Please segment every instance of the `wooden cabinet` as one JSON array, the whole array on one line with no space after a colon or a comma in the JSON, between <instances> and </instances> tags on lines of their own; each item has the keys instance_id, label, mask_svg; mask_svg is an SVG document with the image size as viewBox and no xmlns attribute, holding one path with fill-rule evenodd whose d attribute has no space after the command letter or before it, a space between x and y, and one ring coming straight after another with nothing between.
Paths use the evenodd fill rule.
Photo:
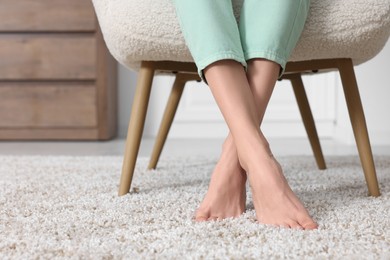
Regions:
<instances>
[{"instance_id":1,"label":"wooden cabinet","mask_svg":"<svg viewBox=\"0 0 390 260\"><path fill-rule=\"evenodd\" d=\"M116 62L109 53L104 43L97 21L92 4L90 0L0 0L0 140L38 139L43 140L99 140L110 139L116 135L117 127L117 81Z\"/></svg>"}]
</instances>

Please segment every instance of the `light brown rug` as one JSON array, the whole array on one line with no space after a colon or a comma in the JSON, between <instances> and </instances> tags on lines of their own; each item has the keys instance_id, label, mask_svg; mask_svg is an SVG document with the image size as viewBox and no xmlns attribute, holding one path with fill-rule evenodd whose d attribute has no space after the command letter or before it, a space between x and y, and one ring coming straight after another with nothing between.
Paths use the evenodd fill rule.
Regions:
<instances>
[{"instance_id":1,"label":"light brown rug","mask_svg":"<svg viewBox=\"0 0 390 260\"><path fill-rule=\"evenodd\" d=\"M375 156L377 170L382 196L377 198L367 197L367 190L358 156L326 157L328 169L323 171L318 170L312 156L278 157L290 184L319 225L319 229L312 231L291 230L271 227L257 223L249 192L246 212L239 218L214 222L192 223L191 216L206 192L210 175L216 162L216 158L195 157L187 158L162 158L156 171L146 171L147 159L142 158L138 160L133 186L139 192L120 197L116 196L122 163L122 156L77 157L61 156L0 156L0 259L66 258L83 259L266 259L274 258L315 259L390 259L390 156Z\"/></svg>"}]
</instances>

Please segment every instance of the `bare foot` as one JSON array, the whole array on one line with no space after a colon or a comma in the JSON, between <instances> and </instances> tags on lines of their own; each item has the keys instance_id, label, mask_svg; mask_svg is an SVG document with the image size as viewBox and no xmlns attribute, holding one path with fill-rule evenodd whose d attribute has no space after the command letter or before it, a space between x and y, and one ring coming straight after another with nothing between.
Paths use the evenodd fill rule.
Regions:
<instances>
[{"instance_id":1,"label":"bare foot","mask_svg":"<svg viewBox=\"0 0 390 260\"><path fill-rule=\"evenodd\" d=\"M231 217L237 217L245 211L246 195L246 191L245 186L247 178L245 171L241 167L236 156L235 158L231 158L231 154L224 153L221 157L214 169L210 182L208 191L204 199L197 210L195 216L196 221L216 220Z\"/></svg>"},{"instance_id":2,"label":"bare foot","mask_svg":"<svg viewBox=\"0 0 390 260\"><path fill-rule=\"evenodd\" d=\"M290 228L316 229L319 226L314 221L298 198L291 189L287 182L286 178L283 174L281 166L273 156L271 152L267 153L262 153L261 158L256 161L256 165L249 169L248 176L252 192L254 205L256 213L257 219L260 223L268 224Z\"/></svg>"}]
</instances>

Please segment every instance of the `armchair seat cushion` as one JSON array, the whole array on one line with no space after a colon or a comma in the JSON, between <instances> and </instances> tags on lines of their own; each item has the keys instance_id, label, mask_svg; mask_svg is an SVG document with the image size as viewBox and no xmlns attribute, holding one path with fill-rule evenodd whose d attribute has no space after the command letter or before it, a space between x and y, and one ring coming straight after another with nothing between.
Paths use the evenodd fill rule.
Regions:
<instances>
[{"instance_id":1,"label":"armchair seat cushion","mask_svg":"<svg viewBox=\"0 0 390 260\"><path fill-rule=\"evenodd\" d=\"M289 61L295 61L336 58L352 58L353 64L358 65L372 58L381 51L389 37L390 31L390 0L312 0L307 20L303 31L297 45L291 54ZM192 57L183 37L173 3L169 0L92 0L105 41L110 52L120 63L133 70L138 71L142 60L151 60L155 61L162 60L193 62ZM239 15L243 0L233 0L233 7L237 21L239 20Z\"/></svg>"}]
</instances>

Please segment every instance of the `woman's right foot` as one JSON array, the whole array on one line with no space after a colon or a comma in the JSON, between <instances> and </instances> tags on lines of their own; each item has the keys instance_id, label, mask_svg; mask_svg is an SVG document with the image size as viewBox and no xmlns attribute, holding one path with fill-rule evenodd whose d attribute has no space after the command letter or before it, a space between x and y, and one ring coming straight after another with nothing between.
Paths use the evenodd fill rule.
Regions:
<instances>
[{"instance_id":1,"label":"woman's right foot","mask_svg":"<svg viewBox=\"0 0 390 260\"><path fill-rule=\"evenodd\" d=\"M235 148L231 149L233 144L229 141L224 143L222 155L220 159L215 167L210 181L209 188L205 197L196 212L195 217L195 221L202 221L222 219L230 217L238 217L245 211L246 197L246 189L245 189L247 177L245 172L239 164L235 150Z\"/></svg>"},{"instance_id":2,"label":"woman's right foot","mask_svg":"<svg viewBox=\"0 0 390 260\"><path fill-rule=\"evenodd\" d=\"M260 223L286 227L288 228L315 229L319 226L314 221L298 198L291 189L287 182L286 178L283 174L281 166L273 156L269 149L264 149L263 153L256 153L256 159L249 168L247 174L252 192L253 201L256 213L257 219Z\"/></svg>"},{"instance_id":3,"label":"woman's right foot","mask_svg":"<svg viewBox=\"0 0 390 260\"><path fill-rule=\"evenodd\" d=\"M246 181L246 173L241 174L238 170L231 171L222 170L226 167L217 164L217 165L211 178L208 191L202 202L196 212L195 217L195 221L219 220L231 217L238 217L245 211L246 195L245 185Z\"/></svg>"}]
</instances>

